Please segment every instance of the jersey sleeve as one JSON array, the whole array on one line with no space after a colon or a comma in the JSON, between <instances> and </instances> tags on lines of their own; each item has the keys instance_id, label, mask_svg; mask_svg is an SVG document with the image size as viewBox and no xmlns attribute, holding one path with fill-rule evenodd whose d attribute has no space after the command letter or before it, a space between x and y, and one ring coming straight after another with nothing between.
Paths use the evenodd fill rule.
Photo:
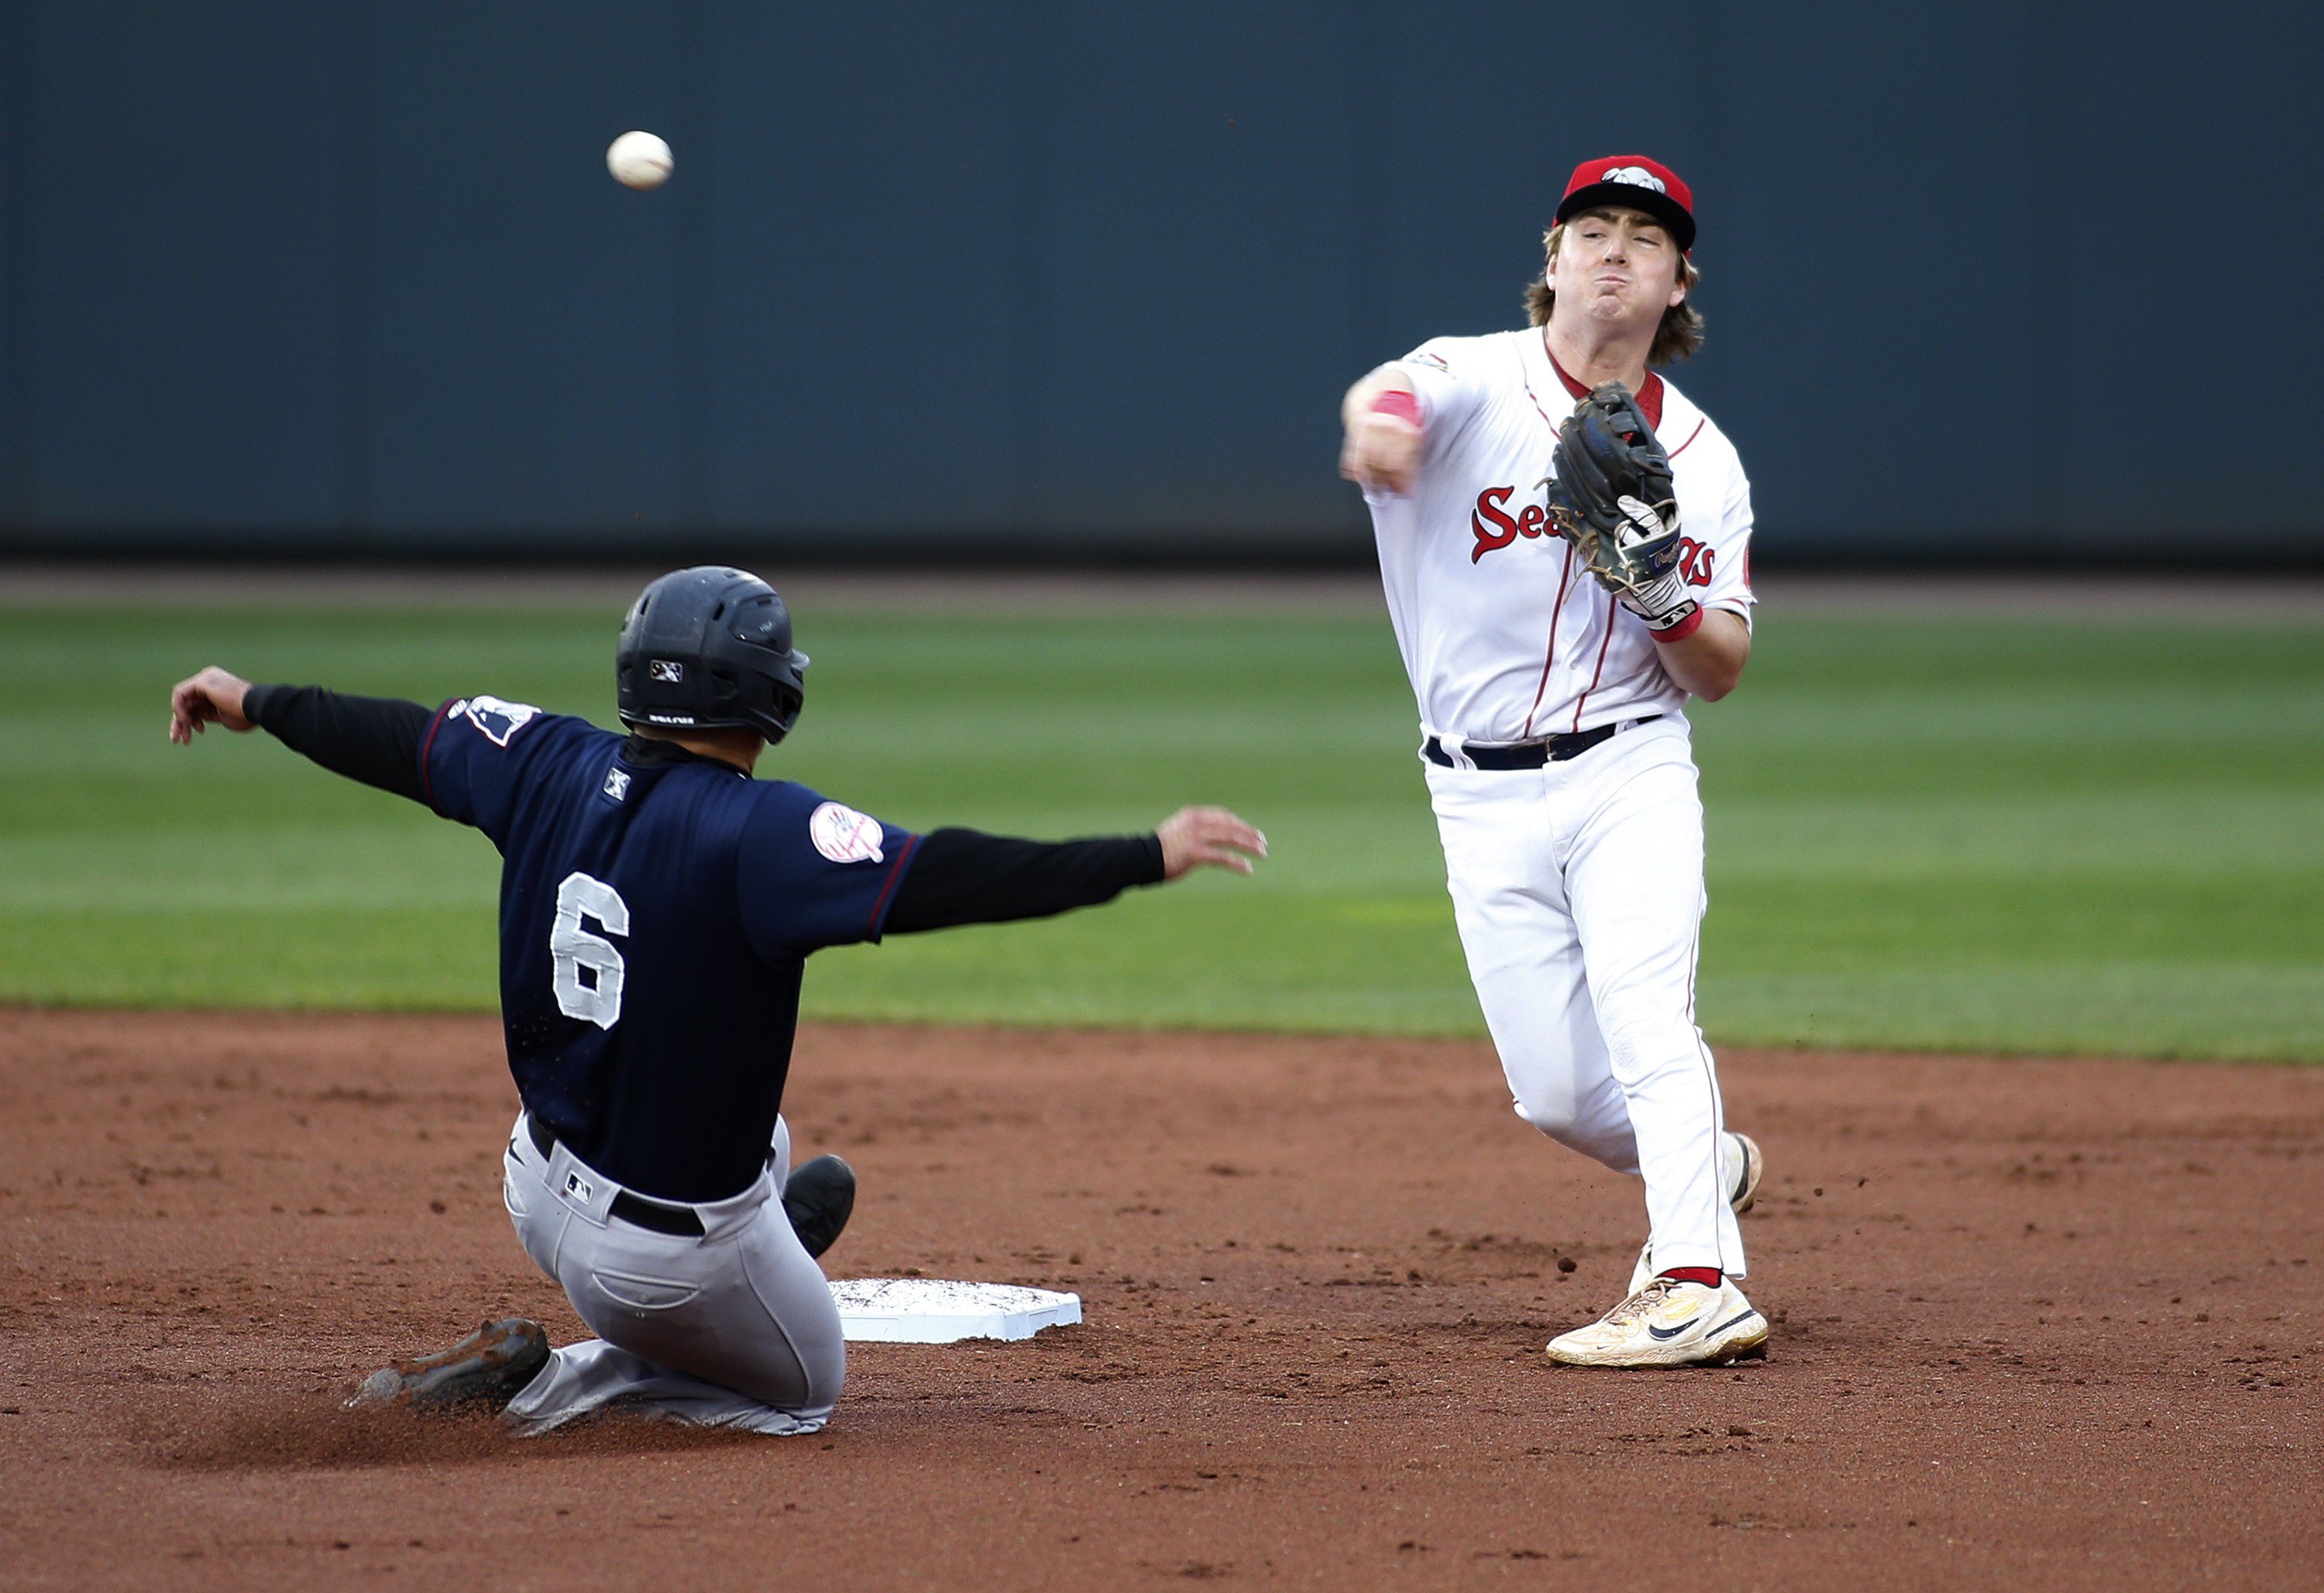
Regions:
<instances>
[{"instance_id":1,"label":"jersey sleeve","mask_svg":"<svg viewBox=\"0 0 2324 1593\"><path fill-rule=\"evenodd\" d=\"M1749 486L1738 465L1733 471L1717 530L1704 540L1702 550L1697 554L1698 574L1704 580L1697 599L1705 607L1735 613L1749 624L1756 599L1750 582L1749 556L1754 518Z\"/></svg>"},{"instance_id":2,"label":"jersey sleeve","mask_svg":"<svg viewBox=\"0 0 2324 1593\"><path fill-rule=\"evenodd\" d=\"M542 748L581 722L488 695L451 699L438 709L420 736L419 760L422 798L440 816L479 828L498 845L504 843L509 820L517 805L525 770Z\"/></svg>"},{"instance_id":3,"label":"jersey sleeve","mask_svg":"<svg viewBox=\"0 0 2324 1593\"><path fill-rule=\"evenodd\" d=\"M768 960L806 954L816 949L877 940L920 838L800 785L767 781L757 787L755 806L744 827L737 857L737 884L742 922L755 951Z\"/></svg>"},{"instance_id":4,"label":"jersey sleeve","mask_svg":"<svg viewBox=\"0 0 2324 1593\"><path fill-rule=\"evenodd\" d=\"M1476 338L1440 337L1425 342L1388 367L1412 384L1417 398L1422 426L1432 452L1480 408L1485 389L1481 366L1485 356Z\"/></svg>"}]
</instances>

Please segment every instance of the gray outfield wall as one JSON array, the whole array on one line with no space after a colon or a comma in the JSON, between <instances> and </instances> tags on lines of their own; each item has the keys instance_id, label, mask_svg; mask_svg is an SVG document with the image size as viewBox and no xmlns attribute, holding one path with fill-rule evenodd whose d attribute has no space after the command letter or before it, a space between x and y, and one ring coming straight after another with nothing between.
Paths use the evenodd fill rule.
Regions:
<instances>
[{"instance_id":1,"label":"gray outfield wall","mask_svg":"<svg viewBox=\"0 0 2324 1593\"><path fill-rule=\"evenodd\" d=\"M1676 374L1742 447L1769 556L2157 558L2188 527L2279 556L2324 558L2324 466L2313 443L2324 337L2302 274L2318 257L2324 10L2296 5L2024 4L1595 6L1517 3L745 4L739 0L0 1L0 551L540 552L619 558L762 548L863 560L933 545L977 555L1362 557L1361 506L1333 471L1342 386L1427 335L1509 326L1565 171L1584 156L1637 149L1666 158L1698 189L1709 350ZM631 125L669 137L678 173L664 190L633 195L605 175L604 145Z\"/></svg>"}]
</instances>

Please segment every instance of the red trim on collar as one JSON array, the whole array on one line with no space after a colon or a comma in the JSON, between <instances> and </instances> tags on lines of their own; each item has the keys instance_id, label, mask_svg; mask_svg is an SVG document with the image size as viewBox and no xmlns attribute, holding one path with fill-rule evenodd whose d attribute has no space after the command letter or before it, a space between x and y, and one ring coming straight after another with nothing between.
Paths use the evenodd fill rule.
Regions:
<instances>
[{"instance_id":1,"label":"red trim on collar","mask_svg":"<svg viewBox=\"0 0 2324 1593\"><path fill-rule=\"evenodd\" d=\"M1658 431L1663 421L1665 384L1659 375L1649 371L1637 395L1638 405L1650 424ZM1588 397L1591 390L1565 371L1548 347L1545 329L1543 339L1544 349L1555 373L1572 397L1578 401Z\"/></svg>"}]
</instances>

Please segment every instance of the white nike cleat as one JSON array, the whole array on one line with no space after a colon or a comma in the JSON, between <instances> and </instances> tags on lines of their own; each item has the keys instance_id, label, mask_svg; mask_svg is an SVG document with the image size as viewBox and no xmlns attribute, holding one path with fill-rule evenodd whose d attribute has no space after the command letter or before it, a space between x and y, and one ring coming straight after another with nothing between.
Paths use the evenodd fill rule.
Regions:
<instances>
[{"instance_id":1,"label":"white nike cleat","mask_svg":"<svg viewBox=\"0 0 2324 1593\"><path fill-rule=\"evenodd\" d=\"M1640 1367L1720 1365L1764 1357L1769 1325L1731 1281L1723 1281L1717 1288L1656 1276L1596 1322L1554 1338L1545 1352L1552 1362L1564 1365Z\"/></svg>"}]
</instances>

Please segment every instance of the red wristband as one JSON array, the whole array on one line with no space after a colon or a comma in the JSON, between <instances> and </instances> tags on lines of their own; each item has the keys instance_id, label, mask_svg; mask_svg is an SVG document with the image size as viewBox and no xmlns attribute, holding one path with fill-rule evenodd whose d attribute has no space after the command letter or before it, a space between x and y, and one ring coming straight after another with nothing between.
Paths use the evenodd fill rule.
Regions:
<instances>
[{"instance_id":1,"label":"red wristband","mask_svg":"<svg viewBox=\"0 0 2324 1593\"><path fill-rule=\"evenodd\" d=\"M1685 618L1663 630L1650 632L1655 641L1659 644L1674 642L1690 636L1700 627L1707 611L1698 605Z\"/></svg>"},{"instance_id":2,"label":"red wristband","mask_svg":"<svg viewBox=\"0 0 2324 1593\"><path fill-rule=\"evenodd\" d=\"M1371 412L1391 415L1408 421L1417 428L1421 421L1416 395L1409 391L1398 388L1389 388L1383 391L1373 402L1370 407Z\"/></svg>"}]
</instances>

